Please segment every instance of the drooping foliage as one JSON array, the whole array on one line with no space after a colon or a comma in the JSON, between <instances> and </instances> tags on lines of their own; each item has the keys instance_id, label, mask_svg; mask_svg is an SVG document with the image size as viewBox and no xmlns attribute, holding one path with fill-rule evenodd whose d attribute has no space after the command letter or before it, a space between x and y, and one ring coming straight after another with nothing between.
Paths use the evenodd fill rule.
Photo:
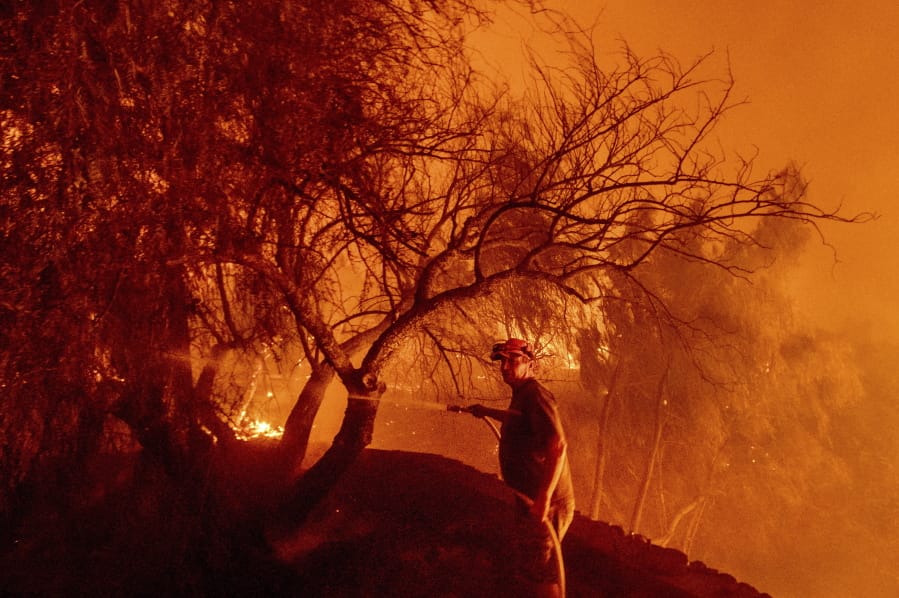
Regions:
<instances>
[{"instance_id":1,"label":"drooping foliage","mask_svg":"<svg viewBox=\"0 0 899 598\"><path fill-rule=\"evenodd\" d=\"M108 416L124 421L144 446L167 454L173 469L199 444L210 444L202 426L225 438L242 392L223 394L219 366L237 351L244 360L300 342L313 352L290 309L344 310L341 279L321 276L328 268L347 268L354 254L367 260L411 236L403 222L405 196L383 194L379 187L397 183L391 161L440 147L442 133L428 122L439 108L436 92L454 84L452 78L424 79L426 67L457 51L452 32L456 8L448 2L445 14L420 5L353 1L340 3L154 3L59 2L30 6L18 2L4 10L3 177L4 330L7 446L11 487L24 478L38 454L65 452L71 443L96 441ZM318 288L319 292L301 307L284 298L295 289ZM266 261L276 272L234 265Z\"/></svg>"}]
</instances>

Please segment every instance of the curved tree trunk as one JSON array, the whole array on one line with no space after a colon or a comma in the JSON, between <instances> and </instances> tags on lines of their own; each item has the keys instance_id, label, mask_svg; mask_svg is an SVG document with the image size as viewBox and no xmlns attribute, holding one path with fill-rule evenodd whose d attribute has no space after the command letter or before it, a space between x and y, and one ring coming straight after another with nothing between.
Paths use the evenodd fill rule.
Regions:
<instances>
[{"instance_id":1,"label":"curved tree trunk","mask_svg":"<svg viewBox=\"0 0 899 598\"><path fill-rule=\"evenodd\" d=\"M280 444L280 451L283 459L285 470L290 480L295 480L299 475L301 466L307 451L313 423L322 403L327 389L335 377L335 370L330 365L323 363L313 366L311 373L286 421L282 438Z\"/></svg>"},{"instance_id":2,"label":"curved tree trunk","mask_svg":"<svg viewBox=\"0 0 899 598\"><path fill-rule=\"evenodd\" d=\"M699 506L689 527L684 543L683 551L688 554L692 552L692 547L705 512L711 499L708 497L701 497Z\"/></svg>"},{"instance_id":3,"label":"curved tree trunk","mask_svg":"<svg viewBox=\"0 0 899 598\"><path fill-rule=\"evenodd\" d=\"M325 453L296 483L292 489L285 507L290 511L289 516L296 524L302 522L339 479L372 440L375 419L379 404L379 399L384 391L383 387L364 395L351 392L342 424L331 446Z\"/></svg>"},{"instance_id":4,"label":"curved tree trunk","mask_svg":"<svg viewBox=\"0 0 899 598\"><path fill-rule=\"evenodd\" d=\"M701 496L696 498L678 511L672 519L664 535L654 540L655 543L661 546L668 546L675 534L681 521L690 513L702 504L706 497Z\"/></svg>"}]
</instances>

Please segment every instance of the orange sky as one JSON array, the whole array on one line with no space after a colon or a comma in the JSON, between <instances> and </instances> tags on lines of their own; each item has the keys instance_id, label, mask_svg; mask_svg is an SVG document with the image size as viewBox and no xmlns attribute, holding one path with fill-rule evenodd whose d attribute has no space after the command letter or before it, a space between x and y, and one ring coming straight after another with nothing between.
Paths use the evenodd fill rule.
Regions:
<instances>
[{"instance_id":1,"label":"orange sky","mask_svg":"<svg viewBox=\"0 0 899 598\"><path fill-rule=\"evenodd\" d=\"M668 3L645 0L606 3L599 22L602 31L626 39L640 51L660 47L686 60L712 48L729 54L740 95L748 96L751 103L734 114L723 133L733 137L735 145L750 141L762 149L762 162L774 166L790 158L801 164L811 183L810 198L827 207L842 202L848 211L872 210L882 215L877 222L863 226L828 227L827 234L837 248L840 263L831 269L829 253L815 250L803 281L797 281L805 296L804 306L814 315L839 320L862 312L887 321L890 332L899 331L899 315L893 310L899 287L899 249L893 238L899 230L896 207L899 193L899 75L899 42L894 29L899 21L899 2L843 1L820 3L759 0L753 3L721 0ZM603 4L570 2L582 18L595 17Z\"/></svg>"},{"instance_id":2,"label":"orange sky","mask_svg":"<svg viewBox=\"0 0 899 598\"><path fill-rule=\"evenodd\" d=\"M762 151L757 163L766 170L797 162L811 183L810 200L829 209L842 202L847 212L874 211L881 215L875 223L825 227L828 240L836 246L838 263L834 264L830 250L817 245L810 252L803 272L794 282L801 310L827 326L876 318L878 329L894 336L899 330L899 315L893 307L899 288L899 249L893 239L899 228L897 209L899 190L899 111L896 107L899 91L899 45L894 29L899 20L899 3L839 0L827 3L758 1L753 3L722 0L698 0L673 3L649 0L595 2L580 0L547 0L549 6L564 8L587 26L597 18L599 49L614 50L613 40L623 38L640 54L649 54L660 48L686 62L714 48L722 65L729 59L736 82L736 96L749 98L749 104L732 113L719 131L727 147L748 152L754 145Z\"/></svg>"}]
</instances>

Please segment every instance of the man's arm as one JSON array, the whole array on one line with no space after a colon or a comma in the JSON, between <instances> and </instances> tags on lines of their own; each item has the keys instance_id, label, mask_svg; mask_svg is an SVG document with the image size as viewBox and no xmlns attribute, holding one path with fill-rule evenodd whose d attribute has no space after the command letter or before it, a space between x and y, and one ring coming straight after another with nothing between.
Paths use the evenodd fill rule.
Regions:
<instances>
[{"instance_id":1,"label":"man's arm","mask_svg":"<svg viewBox=\"0 0 899 598\"><path fill-rule=\"evenodd\" d=\"M470 413L476 417L489 417L503 423L505 423L508 418L515 415L521 415L521 413L517 411L511 410L490 408L480 404L475 404L462 410Z\"/></svg>"},{"instance_id":2,"label":"man's arm","mask_svg":"<svg viewBox=\"0 0 899 598\"><path fill-rule=\"evenodd\" d=\"M533 516L541 521L547 519L551 499L562 473L567 449L567 444L563 436L555 433L549 440L546 448L543 475L536 495L530 509Z\"/></svg>"}]
</instances>

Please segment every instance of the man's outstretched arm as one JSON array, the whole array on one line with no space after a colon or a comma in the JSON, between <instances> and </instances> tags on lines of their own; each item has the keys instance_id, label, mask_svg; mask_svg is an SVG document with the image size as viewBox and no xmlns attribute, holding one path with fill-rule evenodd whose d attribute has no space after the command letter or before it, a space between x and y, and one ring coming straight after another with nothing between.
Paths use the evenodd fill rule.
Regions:
<instances>
[{"instance_id":1,"label":"man's outstretched arm","mask_svg":"<svg viewBox=\"0 0 899 598\"><path fill-rule=\"evenodd\" d=\"M503 423L505 423L509 417L516 415L520 415L520 412L512 410L491 408L480 404L476 404L469 407L463 408L462 410L480 418L489 417Z\"/></svg>"}]
</instances>

